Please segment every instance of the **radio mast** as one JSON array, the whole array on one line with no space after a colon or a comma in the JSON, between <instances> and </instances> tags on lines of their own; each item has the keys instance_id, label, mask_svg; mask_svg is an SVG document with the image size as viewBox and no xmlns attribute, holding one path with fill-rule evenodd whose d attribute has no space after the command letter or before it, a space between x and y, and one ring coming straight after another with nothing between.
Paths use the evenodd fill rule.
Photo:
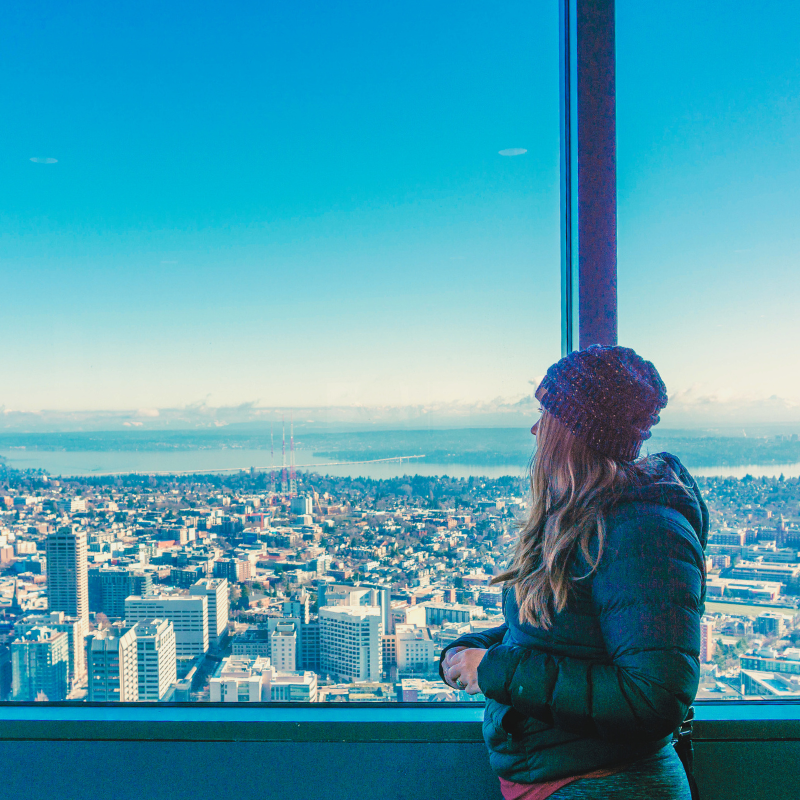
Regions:
<instances>
[{"instance_id":1,"label":"radio mast","mask_svg":"<svg viewBox=\"0 0 800 800\"><path fill-rule=\"evenodd\" d=\"M286 460L285 435L285 415L282 419L283 434L282 439L282 465L281 488L281 493L285 496L288 490Z\"/></svg>"},{"instance_id":2,"label":"radio mast","mask_svg":"<svg viewBox=\"0 0 800 800\"><path fill-rule=\"evenodd\" d=\"M290 497L295 497L297 494L297 487L295 467L295 453L293 433L293 412L291 416L290 441L290 472L289 489Z\"/></svg>"},{"instance_id":3,"label":"radio mast","mask_svg":"<svg viewBox=\"0 0 800 800\"><path fill-rule=\"evenodd\" d=\"M271 423L271 469L270 474L271 478L271 490L274 494L276 491L276 477L274 459L274 420Z\"/></svg>"}]
</instances>

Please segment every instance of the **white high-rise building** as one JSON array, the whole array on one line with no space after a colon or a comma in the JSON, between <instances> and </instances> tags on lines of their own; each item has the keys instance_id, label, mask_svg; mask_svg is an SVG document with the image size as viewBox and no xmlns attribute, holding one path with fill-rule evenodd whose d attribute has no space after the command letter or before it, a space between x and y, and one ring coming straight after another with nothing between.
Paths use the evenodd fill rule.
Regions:
<instances>
[{"instance_id":1,"label":"white high-rise building","mask_svg":"<svg viewBox=\"0 0 800 800\"><path fill-rule=\"evenodd\" d=\"M177 681L176 666L176 649L174 628L171 621L160 619L138 621L135 628L138 662L138 700L143 701L159 701L166 695L171 685Z\"/></svg>"},{"instance_id":2,"label":"white high-rise building","mask_svg":"<svg viewBox=\"0 0 800 800\"><path fill-rule=\"evenodd\" d=\"M365 681L379 681L382 673L382 616L380 606L327 606L319 610L321 657L321 671L336 675L342 680Z\"/></svg>"},{"instance_id":3,"label":"white high-rise building","mask_svg":"<svg viewBox=\"0 0 800 800\"><path fill-rule=\"evenodd\" d=\"M203 578L192 585L189 590L191 595L199 596L205 594L208 599L208 630L209 644L214 645L220 644L226 635L229 618L229 584L226 578Z\"/></svg>"},{"instance_id":4,"label":"white high-rise building","mask_svg":"<svg viewBox=\"0 0 800 800\"><path fill-rule=\"evenodd\" d=\"M86 638L86 659L88 675L88 691L87 700L102 702L130 702L138 700L138 663L136 634L133 628L126 631L121 627L100 630Z\"/></svg>"},{"instance_id":5,"label":"white high-rise building","mask_svg":"<svg viewBox=\"0 0 800 800\"><path fill-rule=\"evenodd\" d=\"M270 651L272 664L278 670L288 672L295 671L297 664L297 628L294 622L278 622L270 637Z\"/></svg>"},{"instance_id":6,"label":"white high-rise building","mask_svg":"<svg viewBox=\"0 0 800 800\"><path fill-rule=\"evenodd\" d=\"M45 627L58 631L67 633L69 648L69 685L73 686L82 681L86 674L85 653L85 637L88 632L88 621L79 617L68 617L61 611L53 611L47 614L26 617L21 621L15 624L15 634L19 636L36 627Z\"/></svg>"},{"instance_id":7,"label":"white high-rise building","mask_svg":"<svg viewBox=\"0 0 800 800\"><path fill-rule=\"evenodd\" d=\"M125 623L132 625L139 622L154 619L168 619L174 627L177 658L192 658L207 652L209 640L208 631L208 598L206 594L200 595L179 595L175 596L161 595L143 597L134 595L127 598L125 602Z\"/></svg>"},{"instance_id":8,"label":"white high-rise building","mask_svg":"<svg viewBox=\"0 0 800 800\"><path fill-rule=\"evenodd\" d=\"M68 677L69 671L69 645L67 633L39 625L27 631L11 643L12 675L12 700L17 701L32 701L45 699L51 701L65 700L69 689Z\"/></svg>"},{"instance_id":9,"label":"white high-rise building","mask_svg":"<svg viewBox=\"0 0 800 800\"><path fill-rule=\"evenodd\" d=\"M52 611L63 611L66 615L83 619L88 621L89 610L88 595L88 581L87 538L85 531L62 528L46 537L48 609Z\"/></svg>"}]
</instances>

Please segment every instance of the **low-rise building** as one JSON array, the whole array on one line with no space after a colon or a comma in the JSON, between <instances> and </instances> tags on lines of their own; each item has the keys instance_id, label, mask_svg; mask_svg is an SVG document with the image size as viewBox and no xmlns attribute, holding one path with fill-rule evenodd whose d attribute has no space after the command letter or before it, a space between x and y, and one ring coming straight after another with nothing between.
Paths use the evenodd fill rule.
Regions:
<instances>
[{"instance_id":1,"label":"low-rise building","mask_svg":"<svg viewBox=\"0 0 800 800\"><path fill-rule=\"evenodd\" d=\"M729 571L728 577L739 580L768 582L779 583L783 585L787 594L796 594L800 589L800 564L793 564L775 563L764 561L741 561Z\"/></svg>"},{"instance_id":2,"label":"low-rise building","mask_svg":"<svg viewBox=\"0 0 800 800\"><path fill-rule=\"evenodd\" d=\"M782 590L782 584L774 582L728 578L722 578L710 575L707 580L707 596L709 600L720 599L732 599L752 601L765 601L769 602L777 600Z\"/></svg>"},{"instance_id":3,"label":"low-rise building","mask_svg":"<svg viewBox=\"0 0 800 800\"><path fill-rule=\"evenodd\" d=\"M427 602L423 604L425 609L425 625L441 625L445 622L453 622L458 623L469 622L482 610L475 606L458 604Z\"/></svg>"},{"instance_id":4,"label":"low-rise building","mask_svg":"<svg viewBox=\"0 0 800 800\"><path fill-rule=\"evenodd\" d=\"M270 663L270 659L262 657L252 658L245 656L230 656L222 661L210 681L210 701L218 702L316 702L318 694L317 687L317 676L312 672L283 672L278 670Z\"/></svg>"},{"instance_id":5,"label":"low-rise building","mask_svg":"<svg viewBox=\"0 0 800 800\"><path fill-rule=\"evenodd\" d=\"M432 639L428 628L402 624L396 626L396 661L399 675L407 674L422 675L438 672L438 661L435 655L435 645Z\"/></svg>"},{"instance_id":6,"label":"low-rise building","mask_svg":"<svg viewBox=\"0 0 800 800\"><path fill-rule=\"evenodd\" d=\"M236 656L248 656L253 658L270 656L270 639L271 631L265 627L250 627L233 637L231 641L232 654Z\"/></svg>"}]
</instances>

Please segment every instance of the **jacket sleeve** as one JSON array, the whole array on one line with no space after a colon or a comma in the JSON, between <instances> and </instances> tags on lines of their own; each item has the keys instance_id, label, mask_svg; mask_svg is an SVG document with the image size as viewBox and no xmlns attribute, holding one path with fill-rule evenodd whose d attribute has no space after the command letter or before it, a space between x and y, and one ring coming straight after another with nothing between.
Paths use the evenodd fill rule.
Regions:
<instances>
[{"instance_id":1,"label":"jacket sleeve","mask_svg":"<svg viewBox=\"0 0 800 800\"><path fill-rule=\"evenodd\" d=\"M439 673L443 681L444 677L442 666L445 655L448 650L457 647L480 648L487 649L502 642L507 630L507 625L505 623L497 627L473 633L463 635L443 649L439 661Z\"/></svg>"},{"instance_id":2,"label":"jacket sleeve","mask_svg":"<svg viewBox=\"0 0 800 800\"><path fill-rule=\"evenodd\" d=\"M603 663L505 644L492 646L478 667L478 683L485 696L516 708L519 712L575 734L620 740L659 740L679 726L698 689L699 675L700 616L703 561L699 543L683 524L661 516L622 522L610 537L592 584L592 598L609 658Z\"/></svg>"}]
</instances>

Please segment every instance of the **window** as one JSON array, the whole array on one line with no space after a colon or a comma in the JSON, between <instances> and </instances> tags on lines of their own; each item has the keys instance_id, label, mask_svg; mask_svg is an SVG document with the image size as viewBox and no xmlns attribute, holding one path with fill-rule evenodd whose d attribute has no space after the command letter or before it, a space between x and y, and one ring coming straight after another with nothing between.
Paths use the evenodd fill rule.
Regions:
<instances>
[{"instance_id":1,"label":"window","mask_svg":"<svg viewBox=\"0 0 800 800\"><path fill-rule=\"evenodd\" d=\"M0 462L0 699L13 699L9 649L20 617L72 627L65 694L76 701L88 697L85 640L122 652L157 619L170 625L168 699L209 700L213 677L236 673L236 697L254 699L253 679L274 683L285 669L306 677L273 695L307 701L324 689L328 697L358 699L349 678L381 685L370 697L395 699L396 659L381 666L382 638L391 634L390 604L404 607L403 622L432 629L438 647L443 626L427 604L477 604L486 570L500 557L523 496L520 483L530 452L531 384L559 354L558 20L556 4L412 3L397 8L359 1L300 5L236 2L219 8L170 2L123 9L90 0L68 10L45 3L7 14L3 35L4 105L15 117L4 133L5 192L0 211L7 296L15 301L0 320L4 340L14 342L4 365ZM135 646L111 666L119 697L138 684ZM276 669L275 620L293 620L295 636ZM199 602L207 579L229 580L206 609ZM352 620L321 624L324 607L351 609ZM44 558L47 540L58 543L66 567Z\"/></svg>"},{"instance_id":2,"label":"window","mask_svg":"<svg viewBox=\"0 0 800 800\"><path fill-rule=\"evenodd\" d=\"M797 626L800 528L800 428L797 344L800 326L795 306L800 282L796 213L800 157L797 145L800 67L795 51L800 15L796 7L768 0L752 16L717 0L698 6L682 0L657 7L621 0L617 5L618 180L620 338L657 363L672 397L653 438L652 449L676 452L698 477L711 511L709 594L703 633L701 699L800 699L800 630Z\"/></svg>"}]
</instances>

